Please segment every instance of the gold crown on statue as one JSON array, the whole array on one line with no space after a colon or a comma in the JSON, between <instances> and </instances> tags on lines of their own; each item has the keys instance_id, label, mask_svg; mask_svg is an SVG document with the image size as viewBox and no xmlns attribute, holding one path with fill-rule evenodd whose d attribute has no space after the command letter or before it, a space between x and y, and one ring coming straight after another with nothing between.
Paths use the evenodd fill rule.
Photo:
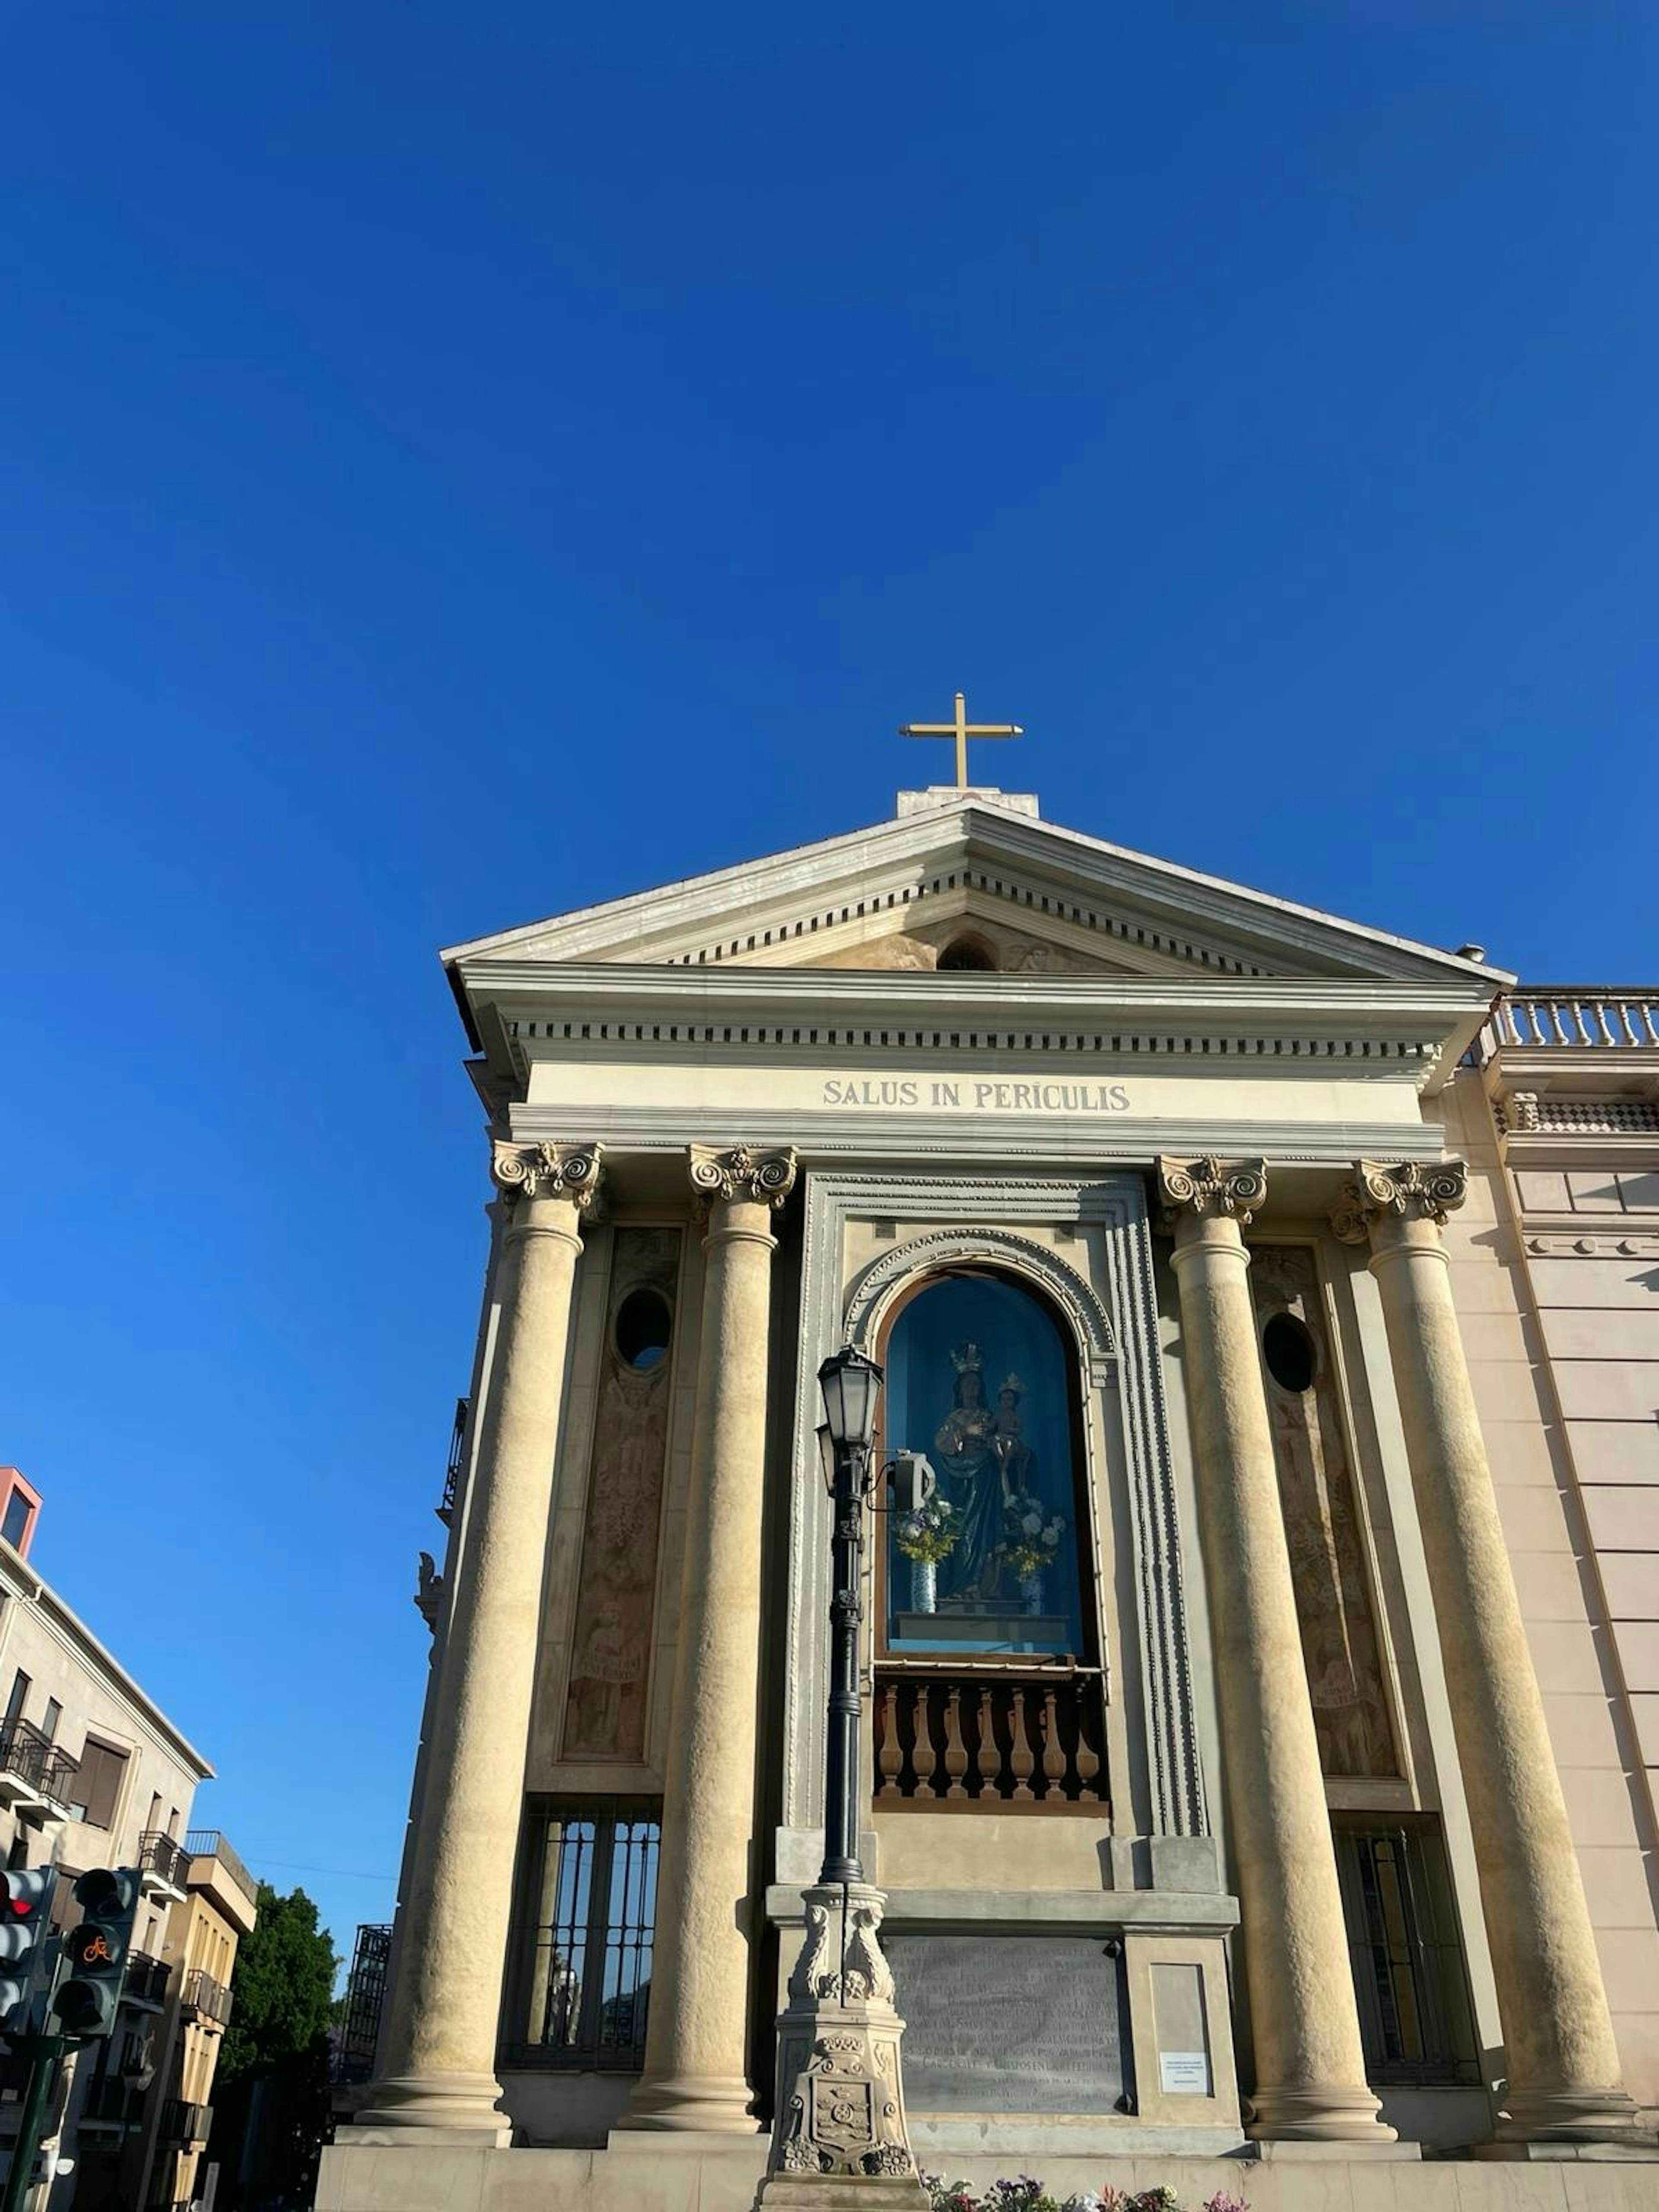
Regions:
<instances>
[{"instance_id":1,"label":"gold crown on statue","mask_svg":"<svg viewBox=\"0 0 1659 2212\"><path fill-rule=\"evenodd\" d=\"M1016 1373L1010 1373L1005 1379L1000 1388L1000 1392L1012 1392L1017 1395L1024 1395L1026 1386Z\"/></svg>"},{"instance_id":2,"label":"gold crown on statue","mask_svg":"<svg viewBox=\"0 0 1659 2212\"><path fill-rule=\"evenodd\" d=\"M968 1371L982 1372L983 1357L976 1344L969 1340L962 1346L951 1349L950 1355L955 1371L959 1375Z\"/></svg>"}]
</instances>

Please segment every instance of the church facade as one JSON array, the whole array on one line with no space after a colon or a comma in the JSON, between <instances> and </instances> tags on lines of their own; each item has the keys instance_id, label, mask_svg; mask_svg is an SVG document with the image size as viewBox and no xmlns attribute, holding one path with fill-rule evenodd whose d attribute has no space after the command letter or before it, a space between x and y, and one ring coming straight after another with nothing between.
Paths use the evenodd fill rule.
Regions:
<instances>
[{"instance_id":1,"label":"church facade","mask_svg":"<svg viewBox=\"0 0 1659 2212\"><path fill-rule=\"evenodd\" d=\"M1206 2191L1247 2156L1261 2212L1384 2169L1402 2208L1445 2172L1606 2204L1653 2147L1659 2052L1654 1781L1659 1740L1659 1017L1635 994L1524 994L1474 946L1437 951L1050 825L1022 795L954 787L904 794L889 823L458 947L447 956L490 1128L492 1242L446 1561L424 1594L434 1648L376 2084L325 2160L318 2203L354 2212L396 2204L748 2205L764 2164L777 2017L821 1856L831 1518L819 1452L818 1365L848 1343L881 1364L878 1499L864 1598L864 1861L886 1901L912 2144L923 2168Z\"/></svg>"}]
</instances>

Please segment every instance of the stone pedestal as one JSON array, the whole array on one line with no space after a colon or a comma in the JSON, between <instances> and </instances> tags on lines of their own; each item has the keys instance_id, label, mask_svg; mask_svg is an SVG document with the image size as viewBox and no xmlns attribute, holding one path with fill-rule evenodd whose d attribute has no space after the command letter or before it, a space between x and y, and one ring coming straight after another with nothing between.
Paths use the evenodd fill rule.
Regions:
<instances>
[{"instance_id":1,"label":"stone pedestal","mask_svg":"<svg viewBox=\"0 0 1659 2212\"><path fill-rule=\"evenodd\" d=\"M802 1949L787 1986L787 2004L778 2022L777 2116L761 2204L767 2206L832 2207L878 2203L925 2209L927 2203L908 2144L900 2053L903 2024L895 2009L893 1978L878 1941L884 1898L870 1884L818 1885L802 1892L806 1928Z\"/></svg>"},{"instance_id":2,"label":"stone pedestal","mask_svg":"<svg viewBox=\"0 0 1659 2212\"><path fill-rule=\"evenodd\" d=\"M1383 1311L1443 1662L1459 1762L1478 1846L1477 1866L1508 2066L1499 2134L1527 2138L1622 2136L1638 2118L1621 2084L1620 2067L1573 1839L1517 1598L1459 1331L1441 1231L1448 1211L1463 1203L1468 1170L1461 1161L1390 1165L1362 1160L1332 1226L1346 1242L1368 1242Z\"/></svg>"},{"instance_id":3,"label":"stone pedestal","mask_svg":"<svg viewBox=\"0 0 1659 2212\"><path fill-rule=\"evenodd\" d=\"M1368 2088L1328 1815L1304 1663L1241 1228L1267 1196L1264 1163L1163 1158L1157 1164L1180 1289L1184 1368L1208 1582L1232 1853L1237 1864L1255 2060L1252 2133L1263 2137L1335 2144L1391 2143L1395 2131L1378 2122L1379 2100Z\"/></svg>"},{"instance_id":4,"label":"stone pedestal","mask_svg":"<svg viewBox=\"0 0 1659 2212\"><path fill-rule=\"evenodd\" d=\"M746 2059L760 1632L761 1534L764 1489L772 1215L793 1188L793 1154L691 1146L690 1179L708 1218L694 1442L658 1882L655 1953L644 2074L629 2107L629 2127L755 2133Z\"/></svg>"},{"instance_id":5,"label":"stone pedestal","mask_svg":"<svg viewBox=\"0 0 1659 2212\"><path fill-rule=\"evenodd\" d=\"M418 2130L430 2143L507 2142L495 2062L538 1637L542 1591L575 1263L582 1249L578 1220L594 1199L601 1174L599 1146L501 1144L495 1146L492 1170L512 1207L503 1242L502 1317L444 1648L436 1678L421 1811L398 1918L395 1972L377 2079L357 2119L356 2140L395 2142Z\"/></svg>"}]
</instances>

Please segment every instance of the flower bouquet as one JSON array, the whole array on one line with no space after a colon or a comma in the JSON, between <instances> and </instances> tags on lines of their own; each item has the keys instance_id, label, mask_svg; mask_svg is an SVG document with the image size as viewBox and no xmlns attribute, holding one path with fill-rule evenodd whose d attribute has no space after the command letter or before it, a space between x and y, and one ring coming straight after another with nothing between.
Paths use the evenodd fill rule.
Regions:
<instances>
[{"instance_id":1,"label":"flower bouquet","mask_svg":"<svg viewBox=\"0 0 1659 2212\"><path fill-rule=\"evenodd\" d=\"M1066 1534L1066 1523L1062 1515L1048 1513L1040 1501L1022 1492L1011 1499L1006 1507L1004 1556L1018 1583L1027 1613L1039 1613L1042 1607L1042 1571L1054 1560Z\"/></svg>"},{"instance_id":2,"label":"flower bouquet","mask_svg":"<svg viewBox=\"0 0 1659 2212\"><path fill-rule=\"evenodd\" d=\"M896 1516L893 1524L895 1540L900 1552L912 1562L911 1582L913 1608L920 1613L933 1613L937 1606L937 1566L956 1547L961 1534L959 1517L949 1500L938 1493Z\"/></svg>"}]
</instances>

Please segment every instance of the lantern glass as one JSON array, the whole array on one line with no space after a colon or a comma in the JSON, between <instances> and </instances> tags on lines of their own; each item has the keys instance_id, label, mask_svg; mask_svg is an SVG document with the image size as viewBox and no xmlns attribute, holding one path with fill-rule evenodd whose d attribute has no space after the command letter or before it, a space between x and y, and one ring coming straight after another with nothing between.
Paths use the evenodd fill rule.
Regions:
<instances>
[{"instance_id":1,"label":"lantern glass","mask_svg":"<svg viewBox=\"0 0 1659 2212\"><path fill-rule=\"evenodd\" d=\"M881 1368L849 1346L824 1361L817 1374L824 1405L827 1427L835 1443L867 1449L873 1434L877 1402L883 1377Z\"/></svg>"},{"instance_id":2,"label":"lantern glass","mask_svg":"<svg viewBox=\"0 0 1659 2212\"><path fill-rule=\"evenodd\" d=\"M828 1425L823 1424L817 1426L816 1433L821 1467L826 1488L833 1496L835 1482L836 1454L836 1446Z\"/></svg>"}]
</instances>

